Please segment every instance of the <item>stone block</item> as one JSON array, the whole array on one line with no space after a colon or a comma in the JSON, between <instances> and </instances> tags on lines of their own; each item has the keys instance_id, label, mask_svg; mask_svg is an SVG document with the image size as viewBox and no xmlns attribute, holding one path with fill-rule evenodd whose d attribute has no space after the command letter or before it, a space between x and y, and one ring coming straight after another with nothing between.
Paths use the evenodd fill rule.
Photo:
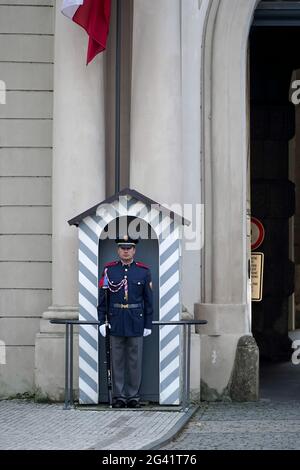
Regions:
<instances>
[{"instance_id":1,"label":"stone block","mask_svg":"<svg viewBox=\"0 0 300 470\"><path fill-rule=\"evenodd\" d=\"M18 394L28 393L32 394L34 389L34 346L8 346L6 349L6 364L0 364L0 398L12 397Z\"/></svg>"},{"instance_id":2,"label":"stone block","mask_svg":"<svg viewBox=\"0 0 300 470\"><path fill-rule=\"evenodd\" d=\"M53 63L53 53L54 41L52 36L12 34L1 35L0 60L8 62L21 62L25 67L26 63L40 62L45 63ZM7 88L12 89L10 82L7 82ZM0 14L3 7L0 6ZM1 69L3 65L1 64Z\"/></svg>"},{"instance_id":3,"label":"stone block","mask_svg":"<svg viewBox=\"0 0 300 470\"><path fill-rule=\"evenodd\" d=\"M51 261L51 235L23 235L2 235L0 238L0 261Z\"/></svg>"},{"instance_id":4,"label":"stone block","mask_svg":"<svg viewBox=\"0 0 300 470\"><path fill-rule=\"evenodd\" d=\"M55 401L64 401L65 391L65 337L64 333L39 333L36 337L35 360L35 386L41 395L49 398ZM73 377L73 381L75 392L78 388L79 362L78 355L78 334L74 334L74 353L73 358L74 362Z\"/></svg>"},{"instance_id":5,"label":"stone block","mask_svg":"<svg viewBox=\"0 0 300 470\"><path fill-rule=\"evenodd\" d=\"M10 288L30 288L51 289L51 263L45 262L38 263L36 262L2 262L0 265L0 287L5 289Z\"/></svg>"},{"instance_id":6,"label":"stone block","mask_svg":"<svg viewBox=\"0 0 300 470\"><path fill-rule=\"evenodd\" d=\"M0 207L0 225L2 234L51 234L52 229L51 208L49 207L18 207L20 206L12 207Z\"/></svg>"},{"instance_id":7,"label":"stone block","mask_svg":"<svg viewBox=\"0 0 300 470\"><path fill-rule=\"evenodd\" d=\"M6 33L11 34L15 33L38 34L53 34L54 28L54 10L52 6L40 8L39 6L21 5L9 5L5 4L0 6L0 29L1 33Z\"/></svg>"},{"instance_id":8,"label":"stone block","mask_svg":"<svg viewBox=\"0 0 300 470\"><path fill-rule=\"evenodd\" d=\"M35 337L39 330L39 326L40 322L39 318L24 318L4 317L0 316L0 340L4 341L7 346L35 346Z\"/></svg>"},{"instance_id":9,"label":"stone block","mask_svg":"<svg viewBox=\"0 0 300 470\"><path fill-rule=\"evenodd\" d=\"M1 205L15 205L19 206L26 205L51 205L51 179L48 177L21 177L17 178L11 177L4 177L1 179L0 194L0 201Z\"/></svg>"},{"instance_id":10,"label":"stone block","mask_svg":"<svg viewBox=\"0 0 300 470\"><path fill-rule=\"evenodd\" d=\"M43 91L6 91L6 104L1 106L0 107L0 119L7 118L13 118L48 119L52 119L53 96L53 92Z\"/></svg>"},{"instance_id":11,"label":"stone block","mask_svg":"<svg viewBox=\"0 0 300 470\"><path fill-rule=\"evenodd\" d=\"M205 401L219 401L230 400L230 393L229 388L234 365L237 344L240 337L240 335L213 335L201 335L201 399Z\"/></svg>"},{"instance_id":12,"label":"stone block","mask_svg":"<svg viewBox=\"0 0 300 470\"><path fill-rule=\"evenodd\" d=\"M1 289L0 302L0 315L5 316L40 317L42 313L46 310L51 303L51 290L46 290L38 289L40 290L28 289Z\"/></svg>"},{"instance_id":13,"label":"stone block","mask_svg":"<svg viewBox=\"0 0 300 470\"><path fill-rule=\"evenodd\" d=\"M53 90L53 63L26 63L2 62L0 65L0 76L2 81L6 84L6 88L12 90ZM10 54L9 60L12 60Z\"/></svg>"},{"instance_id":14,"label":"stone block","mask_svg":"<svg viewBox=\"0 0 300 470\"><path fill-rule=\"evenodd\" d=\"M195 320L207 320L207 325L196 325L196 332L206 335L234 334L241 335L247 332L248 325L246 304L194 304Z\"/></svg>"},{"instance_id":15,"label":"stone block","mask_svg":"<svg viewBox=\"0 0 300 470\"><path fill-rule=\"evenodd\" d=\"M13 148L2 148L0 151L0 172L1 176L46 176L50 177L52 173L52 149L41 149L31 148L27 149Z\"/></svg>"},{"instance_id":16,"label":"stone block","mask_svg":"<svg viewBox=\"0 0 300 470\"><path fill-rule=\"evenodd\" d=\"M52 147L52 121L47 119L43 120L36 120L4 119L1 121L0 134L0 146L5 147Z\"/></svg>"},{"instance_id":17,"label":"stone block","mask_svg":"<svg viewBox=\"0 0 300 470\"><path fill-rule=\"evenodd\" d=\"M16 5L28 5L47 6L53 6L55 0L13 0L13 4ZM0 0L0 5L5 4L7 5L8 1L9 0Z\"/></svg>"}]
</instances>

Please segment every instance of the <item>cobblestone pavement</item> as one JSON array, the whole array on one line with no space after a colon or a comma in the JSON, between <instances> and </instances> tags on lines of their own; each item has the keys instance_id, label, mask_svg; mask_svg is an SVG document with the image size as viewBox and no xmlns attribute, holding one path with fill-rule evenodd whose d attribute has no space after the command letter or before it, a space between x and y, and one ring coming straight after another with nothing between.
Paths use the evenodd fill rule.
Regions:
<instances>
[{"instance_id":1,"label":"cobblestone pavement","mask_svg":"<svg viewBox=\"0 0 300 470\"><path fill-rule=\"evenodd\" d=\"M255 403L214 403L203 405L176 439L162 448L166 450L239 450L268 450L277 449L296 450L300 449L300 401L273 401L265 399Z\"/></svg>"},{"instance_id":2,"label":"cobblestone pavement","mask_svg":"<svg viewBox=\"0 0 300 470\"><path fill-rule=\"evenodd\" d=\"M160 439L164 439L171 432L179 428L186 415L179 411L121 410L87 410L81 409L63 410L62 404L39 404L22 400L2 400L0 404L0 450L57 450L104 449L108 450L121 449L125 450L151 448ZM202 404L197 412L177 438L162 447L161 450L185 450L240 449L251 450L257 449L300 450L300 401L287 401L281 402L264 399L256 403L218 403Z\"/></svg>"},{"instance_id":3,"label":"cobblestone pavement","mask_svg":"<svg viewBox=\"0 0 300 470\"><path fill-rule=\"evenodd\" d=\"M63 410L63 404L37 404L29 401L19 400L2 400L0 404L0 450L64 450L99 449L122 449L127 450L145 448L164 436L169 432L185 418L185 414L179 411L109 410L96 411L79 409Z\"/></svg>"}]
</instances>

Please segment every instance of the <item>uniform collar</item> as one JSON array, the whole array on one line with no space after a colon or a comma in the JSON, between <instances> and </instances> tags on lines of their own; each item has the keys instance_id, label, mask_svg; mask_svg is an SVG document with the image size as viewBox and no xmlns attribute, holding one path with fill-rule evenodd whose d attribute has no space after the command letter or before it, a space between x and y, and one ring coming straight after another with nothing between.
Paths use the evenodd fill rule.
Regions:
<instances>
[{"instance_id":1,"label":"uniform collar","mask_svg":"<svg viewBox=\"0 0 300 470\"><path fill-rule=\"evenodd\" d=\"M132 262L129 264L123 263L121 259L120 262L120 263L122 267L128 267L132 266L135 262L133 259Z\"/></svg>"}]
</instances>

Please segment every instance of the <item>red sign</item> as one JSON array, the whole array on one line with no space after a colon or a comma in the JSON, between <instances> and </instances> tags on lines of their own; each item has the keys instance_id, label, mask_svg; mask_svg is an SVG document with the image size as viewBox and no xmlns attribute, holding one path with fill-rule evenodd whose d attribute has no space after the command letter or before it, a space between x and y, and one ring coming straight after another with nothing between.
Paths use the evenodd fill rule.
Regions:
<instances>
[{"instance_id":1,"label":"red sign","mask_svg":"<svg viewBox=\"0 0 300 470\"><path fill-rule=\"evenodd\" d=\"M265 235L265 230L263 224L257 219L253 217L251 217L251 250L255 250L263 243Z\"/></svg>"}]
</instances>

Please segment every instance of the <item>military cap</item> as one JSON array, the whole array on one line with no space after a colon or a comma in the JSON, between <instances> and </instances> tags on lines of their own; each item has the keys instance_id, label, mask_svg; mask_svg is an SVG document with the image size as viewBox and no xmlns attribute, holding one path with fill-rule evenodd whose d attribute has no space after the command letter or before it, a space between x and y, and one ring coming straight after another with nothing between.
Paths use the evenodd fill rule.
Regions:
<instances>
[{"instance_id":1,"label":"military cap","mask_svg":"<svg viewBox=\"0 0 300 470\"><path fill-rule=\"evenodd\" d=\"M129 248L135 246L138 242L140 240L131 238L127 235L122 236L124 237L120 237L115 240L115 241L118 245L118 247L125 248Z\"/></svg>"}]
</instances>

